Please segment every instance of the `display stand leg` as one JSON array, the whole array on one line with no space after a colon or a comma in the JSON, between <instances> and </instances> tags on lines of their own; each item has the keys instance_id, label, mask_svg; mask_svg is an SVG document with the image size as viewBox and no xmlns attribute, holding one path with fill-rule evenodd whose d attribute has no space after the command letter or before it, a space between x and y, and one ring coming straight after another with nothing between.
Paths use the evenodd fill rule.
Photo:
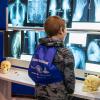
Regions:
<instances>
[{"instance_id":1,"label":"display stand leg","mask_svg":"<svg viewBox=\"0 0 100 100\"><path fill-rule=\"evenodd\" d=\"M11 100L11 82L5 81L0 79L0 100Z\"/></svg>"}]
</instances>

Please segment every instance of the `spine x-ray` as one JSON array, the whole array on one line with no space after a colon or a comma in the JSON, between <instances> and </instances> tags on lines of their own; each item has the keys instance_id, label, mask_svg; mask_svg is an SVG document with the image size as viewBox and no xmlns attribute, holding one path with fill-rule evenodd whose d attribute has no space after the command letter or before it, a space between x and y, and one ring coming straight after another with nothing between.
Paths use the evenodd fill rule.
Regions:
<instances>
[{"instance_id":1,"label":"spine x-ray","mask_svg":"<svg viewBox=\"0 0 100 100\"><path fill-rule=\"evenodd\" d=\"M26 13L26 6L25 2L27 1L23 0L25 1L21 0L10 0L9 3L8 8L9 22L7 22L13 26L23 26L25 21Z\"/></svg>"},{"instance_id":2,"label":"spine x-ray","mask_svg":"<svg viewBox=\"0 0 100 100\"><path fill-rule=\"evenodd\" d=\"M87 61L89 61L95 63L100 63L100 35L92 34L88 34L87 37Z\"/></svg>"},{"instance_id":3,"label":"spine x-ray","mask_svg":"<svg viewBox=\"0 0 100 100\"><path fill-rule=\"evenodd\" d=\"M25 54L33 54L34 52L35 47L36 43L35 38L35 31L24 31L24 39L23 52Z\"/></svg>"},{"instance_id":4,"label":"spine x-ray","mask_svg":"<svg viewBox=\"0 0 100 100\"><path fill-rule=\"evenodd\" d=\"M73 0L73 16L72 21L82 21L80 22L84 21L82 22L86 21L84 22L88 21L88 18L89 14L88 16L89 10L89 0Z\"/></svg>"},{"instance_id":5,"label":"spine x-ray","mask_svg":"<svg viewBox=\"0 0 100 100\"><path fill-rule=\"evenodd\" d=\"M43 24L44 20L45 21L47 14L47 0L28 0L28 4L27 15L27 23L39 24Z\"/></svg>"},{"instance_id":6,"label":"spine x-ray","mask_svg":"<svg viewBox=\"0 0 100 100\"><path fill-rule=\"evenodd\" d=\"M31 31L24 31L24 40L23 53L26 54L30 55L34 54L35 49L39 43L39 39L45 37L46 36L45 32L41 32Z\"/></svg>"},{"instance_id":7,"label":"spine x-ray","mask_svg":"<svg viewBox=\"0 0 100 100\"><path fill-rule=\"evenodd\" d=\"M21 54L21 31L12 31L14 32L9 31L8 38L8 42L7 40L8 44L8 48L7 48L9 52L9 57L20 58ZM7 44L7 43L6 42L6 44Z\"/></svg>"}]
</instances>

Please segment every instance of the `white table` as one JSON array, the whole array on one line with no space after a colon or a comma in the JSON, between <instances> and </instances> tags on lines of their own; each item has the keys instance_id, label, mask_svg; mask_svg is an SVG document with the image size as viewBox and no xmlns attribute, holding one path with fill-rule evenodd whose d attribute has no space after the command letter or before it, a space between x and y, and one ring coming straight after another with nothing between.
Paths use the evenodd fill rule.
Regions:
<instances>
[{"instance_id":1,"label":"white table","mask_svg":"<svg viewBox=\"0 0 100 100\"><path fill-rule=\"evenodd\" d=\"M83 98L91 100L100 100L100 87L98 91L94 92L89 92L91 93L85 92L82 91L83 85L83 81L77 80L76 79L75 90L75 91L73 95L77 97Z\"/></svg>"},{"instance_id":2,"label":"white table","mask_svg":"<svg viewBox=\"0 0 100 100\"><path fill-rule=\"evenodd\" d=\"M32 87L35 87L35 83L29 78L27 70L15 68L12 68L9 73L5 74L0 73L0 100L11 100L11 84L12 82L16 83L21 84ZM100 91L95 92L91 93L84 92L82 91L83 83L82 81L76 80L75 89L75 91L73 95L74 96L87 99L94 100L100 100Z\"/></svg>"},{"instance_id":3,"label":"white table","mask_svg":"<svg viewBox=\"0 0 100 100\"><path fill-rule=\"evenodd\" d=\"M0 73L0 100L11 100L11 84L12 82L25 85L28 86L34 87L35 85L35 83L28 77L28 73L27 70L15 68L13 68L8 72L10 73L4 74Z\"/></svg>"}]
</instances>

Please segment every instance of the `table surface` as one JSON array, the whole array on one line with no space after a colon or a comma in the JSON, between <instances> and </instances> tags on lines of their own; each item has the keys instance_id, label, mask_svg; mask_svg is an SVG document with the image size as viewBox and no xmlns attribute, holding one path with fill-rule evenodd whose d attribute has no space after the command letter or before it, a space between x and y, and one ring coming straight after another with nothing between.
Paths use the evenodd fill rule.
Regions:
<instances>
[{"instance_id":1,"label":"table surface","mask_svg":"<svg viewBox=\"0 0 100 100\"><path fill-rule=\"evenodd\" d=\"M9 72L6 74L0 73L0 79L12 82L25 85L33 87L35 86L35 82L32 81L30 77L29 79L28 72L28 71L24 69L15 68L11 68Z\"/></svg>"},{"instance_id":2,"label":"table surface","mask_svg":"<svg viewBox=\"0 0 100 100\"><path fill-rule=\"evenodd\" d=\"M99 87L98 91L90 92L84 92L82 91L83 87L83 81L77 80L76 79L75 90L75 91L73 95L78 97L92 100L100 100L100 89Z\"/></svg>"},{"instance_id":3,"label":"table surface","mask_svg":"<svg viewBox=\"0 0 100 100\"><path fill-rule=\"evenodd\" d=\"M4 74L0 73L0 79L5 80L7 81L16 83L25 85L33 87L35 87L35 82L34 82L30 79L28 75L28 71L24 69L15 68L11 68L11 70L6 74ZM83 92L82 89L83 85L83 81L77 80L76 79L75 90L75 91L73 95L79 97L88 99L93 100L100 100L100 88L98 91L94 92L89 92L91 93L85 92Z\"/></svg>"}]
</instances>

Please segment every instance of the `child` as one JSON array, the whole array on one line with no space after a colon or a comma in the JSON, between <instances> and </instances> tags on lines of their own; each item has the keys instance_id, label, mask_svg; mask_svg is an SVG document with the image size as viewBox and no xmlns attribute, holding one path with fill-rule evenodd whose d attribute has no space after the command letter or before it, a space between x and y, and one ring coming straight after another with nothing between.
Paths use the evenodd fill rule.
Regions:
<instances>
[{"instance_id":1,"label":"child","mask_svg":"<svg viewBox=\"0 0 100 100\"><path fill-rule=\"evenodd\" d=\"M44 24L44 29L47 35L47 37L46 38L42 38L39 40L40 44L46 46L48 48L53 47L57 47L57 51L53 60L53 62L63 75L63 77L64 77L62 81L53 83L52 84L44 85L37 85L36 87L36 91L37 99L40 100L68 100L66 99L65 98L67 94L72 94L74 91L75 84L74 67L74 59L72 53L68 50L70 49L64 48L63 43L64 38L66 34L66 24L64 20L57 16L51 16L49 17L48 17Z\"/></svg>"}]
</instances>

